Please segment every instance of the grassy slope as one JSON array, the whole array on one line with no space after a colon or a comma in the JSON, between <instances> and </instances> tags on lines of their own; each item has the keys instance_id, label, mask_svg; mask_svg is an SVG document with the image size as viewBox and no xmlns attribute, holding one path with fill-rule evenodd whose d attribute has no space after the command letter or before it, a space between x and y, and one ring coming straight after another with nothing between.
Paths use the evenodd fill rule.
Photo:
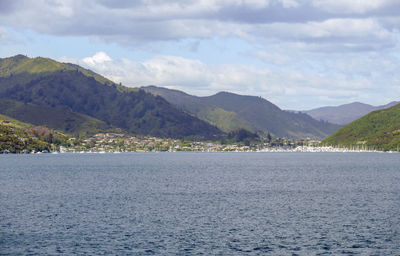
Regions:
<instances>
[{"instance_id":1,"label":"grassy slope","mask_svg":"<svg viewBox=\"0 0 400 256\"><path fill-rule=\"evenodd\" d=\"M400 104L390 108L373 112L359 119L340 129L327 139L323 141L325 144L347 146L364 144L382 150L397 150L400 145Z\"/></svg>"},{"instance_id":2,"label":"grassy slope","mask_svg":"<svg viewBox=\"0 0 400 256\"><path fill-rule=\"evenodd\" d=\"M243 128L249 131L254 132L255 128L249 123L245 120L239 117L236 113L224 110L220 108L216 107L214 107L203 115L201 112L197 115L205 120L215 125L222 130L226 132L231 132Z\"/></svg>"},{"instance_id":3,"label":"grassy slope","mask_svg":"<svg viewBox=\"0 0 400 256\"><path fill-rule=\"evenodd\" d=\"M115 83L108 79L90 70L86 69L74 64L66 63L61 63L51 59L39 57L35 58L29 58L22 55L17 55L17 56L1 59L0 60L0 77L7 77L7 76L25 73L33 74L48 73L64 70L65 71L78 71L85 75L85 76L92 77L100 83L110 85Z\"/></svg>"},{"instance_id":4,"label":"grassy slope","mask_svg":"<svg viewBox=\"0 0 400 256\"><path fill-rule=\"evenodd\" d=\"M32 124L26 123L16 119L12 118L12 117L1 114L0 115L0 123L3 123L3 125L5 121L7 121L9 122L8 126L10 126L14 127L18 129L27 129L33 126Z\"/></svg>"}]
</instances>

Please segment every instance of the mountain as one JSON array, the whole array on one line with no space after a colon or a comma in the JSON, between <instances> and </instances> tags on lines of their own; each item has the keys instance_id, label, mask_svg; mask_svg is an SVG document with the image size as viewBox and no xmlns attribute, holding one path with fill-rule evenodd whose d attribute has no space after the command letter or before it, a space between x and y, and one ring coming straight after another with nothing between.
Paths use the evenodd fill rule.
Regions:
<instances>
[{"instance_id":1,"label":"mountain","mask_svg":"<svg viewBox=\"0 0 400 256\"><path fill-rule=\"evenodd\" d=\"M317 139L326 138L340 127L323 121L318 121L303 113L294 113L282 110L278 107L270 102L260 97L239 95L226 92L221 92L212 96L204 97L200 97L192 96L182 92L153 86L142 87L144 90L163 97L168 101L197 116L214 124L221 128L226 130L226 126L220 123L222 115L231 117L227 122L232 130L241 126L246 128L264 133L271 133L277 136L298 139L312 138ZM224 113L220 116L214 118L211 113Z\"/></svg>"},{"instance_id":2,"label":"mountain","mask_svg":"<svg viewBox=\"0 0 400 256\"><path fill-rule=\"evenodd\" d=\"M338 106L331 106L318 108L306 111L301 111L307 114L318 120L323 120L332 123L341 125L345 125L373 111L388 108L400 103L400 102L392 102L386 105L378 106L374 106L358 102L353 102L355 103L346 104Z\"/></svg>"},{"instance_id":3,"label":"mountain","mask_svg":"<svg viewBox=\"0 0 400 256\"><path fill-rule=\"evenodd\" d=\"M205 101L215 105L228 111L232 111L236 113L245 120L254 125L257 129L274 134L280 137L287 137L297 139L303 139L307 138L318 139L324 138L331 134L339 128L339 126L324 122L318 121L306 114L300 113L293 113L281 110L280 108L268 101L260 97L239 95L227 92L221 92L212 96L204 97Z\"/></svg>"},{"instance_id":4,"label":"mountain","mask_svg":"<svg viewBox=\"0 0 400 256\"><path fill-rule=\"evenodd\" d=\"M225 132L232 132L243 128L249 131L255 132L256 128L251 124L234 112L225 110L216 106L217 105L210 104L204 101L204 98L190 95L181 91L161 87L151 86L141 87L144 91L154 94L152 95L160 96L165 99L169 102L177 106L187 112L195 115L201 119L206 121L216 126Z\"/></svg>"},{"instance_id":5,"label":"mountain","mask_svg":"<svg viewBox=\"0 0 400 256\"><path fill-rule=\"evenodd\" d=\"M23 55L18 55L8 58L0 58L0 77L5 77L20 74L26 73L31 74L40 74L49 73L57 71L78 71L88 77L93 77L97 81L101 83L116 84L108 79L90 70L81 67L75 64L67 63L61 63L56 61L49 58L38 57L36 58L29 58Z\"/></svg>"},{"instance_id":6,"label":"mountain","mask_svg":"<svg viewBox=\"0 0 400 256\"><path fill-rule=\"evenodd\" d=\"M340 129L332 135L322 142L331 145L347 146L360 145L364 145L381 150L399 150L400 144L400 104L386 109L374 111Z\"/></svg>"},{"instance_id":7,"label":"mountain","mask_svg":"<svg viewBox=\"0 0 400 256\"><path fill-rule=\"evenodd\" d=\"M223 135L222 131L208 123L178 109L162 98L158 97L139 89L132 89L116 84L105 78L91 71L72 64L66 64L45 58L29 58L22 55L18 55L10 58L0 59L0 98L17 101L42 107L68 111L69 114L76 113L85 115L101 121L107 125L124 129L130 133L163 137L209 139L215 138ZM29 120L33 123L45 123L45 118L38 114L34 120Z\"/></svg>"}]
</instances>

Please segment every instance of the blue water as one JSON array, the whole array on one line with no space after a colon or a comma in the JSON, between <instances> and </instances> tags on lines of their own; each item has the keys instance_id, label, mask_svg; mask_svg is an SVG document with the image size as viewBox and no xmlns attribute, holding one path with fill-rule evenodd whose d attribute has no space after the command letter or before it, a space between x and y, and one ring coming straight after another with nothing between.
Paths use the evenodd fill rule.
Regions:
<instances>
[{"instance_id":1,"label":"blue water","mask_svg":"<svg viewBox=\"0 0 400 256\"><path fill-rule=\"evenodd\" d=\"M0 255L63 255L78 254L101 255L400 255L400 154L360 153L128 153L116 154L0 155Z\"/></svg>"}]
</instances>

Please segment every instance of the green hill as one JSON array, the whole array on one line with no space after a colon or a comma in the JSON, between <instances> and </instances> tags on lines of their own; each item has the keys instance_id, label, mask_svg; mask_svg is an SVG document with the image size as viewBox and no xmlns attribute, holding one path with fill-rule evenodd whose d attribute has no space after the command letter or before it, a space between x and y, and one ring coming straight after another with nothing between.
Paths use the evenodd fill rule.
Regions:
<instances>
[{"instance_id":1,"label":"green hill","mask_svg":"<svg viewBox=\"0 0 400 256\"><path fill-rule=\"evenodd\" d=\"M104 77L90 70L86 69L74 64L68 63L61 63L51 59L47 58L40 57L34 58L29 58L23 55L15 55L17 56L6 58L0 59L0 77L5 77L23 73L34 74L38 74L49 73L57 71L78 71L88 77L93 77L97 81L101 83L114 84L115 83Z\"/></svg>"},{"instance_id":2,"label":"green hill","mask_svg":"<svg viewBox=\"0 0 400 256\"><path fill-rule=\"evenodd\" d=\"M220 129L226 132L230 132L235 131L242 128L254 132L255 128L248 122L236 114L235 112L227 111L214 105L205 103L201 97L192 96L181 91L164 88L160 87L152 86L148 86L140 88L155 95L162 97L172 104L173 104L186 111L195 115L201 119L206 121L216 126Z\"/></svg>"},{"instance_id":3,"label":"green hill","mask_svg":"<svg viewBox=\"0 0 400 256\"><path fill-rule=\"evenodd\" d=\"M30 152L34 151L36 152L41 151L39 152L45 151L50 152L51 148L50 144L41 140L34 139L30 136L23 130L13 128L8 126L9 125L0 124L0 154L5 153L15 153Z\"/></svg>"},{"instance_id":4,"label":"green hill","mask_svg":"<svg viewBox=\"0 0 400 256\"><path fill-rule=\"evenodd\" d=\"M13 100L49 108L55 108L59 110L65 110L86 115L102 121L108 125L124 129L130 133L163 137L209 139L222 136L223 132L208 123L178 109L162 98L154 96L141 90L136 90L117 85L99 75L75 65L60 63L50 59L42 58L31 59L21 55L0 60L0 98ZM34 120L29 120L33 123L45 123L41 115L36 115Z\"/></svg>"},{"instance_id":5,"label":"green hill","mask_svg":"<svg viewBox=\"0 0 400 256\"><path fill-rule=\"evenodd\" d=\"M225 92L221 92L209 97L203 97L205 102L215 105L223 109L237 113L242 118L251 124L259 130L266 132L269 132L277 136L298 139L306 139L304 138L318 139L325 138L337 130L340 126L321 121L318 121L307 115L302 113L295 113L281 110L280 108L268 101L260 97L252 96L246 96Z\"/></svg>"},{"instance_id":6,"label":"green hill","mask_svg":"<svg viewBox=\"0 0 400 256\"><path fill-rule=\"evenodd\" d=\"M2 115L0 113L0 154L7 153L18 153L41 152L50 152L55 145L59 145L67 140L67 137L63 134L57 131L53 131L45 127L36 127L30 124L19 121L8 116Z\"/></svg>"},{"instance_id":7,"label":"green hill","mask_svg":"<svg viewBox=\"0 0 400 256\"><path fill-rule=\"evenodd\" d=\"M348 146L363 145L380 150L399 150L400 144L400 104L399 104L388 109L380 110L372 112L340 129L327 139L322 142L329 145Z\"/></svg>"},{"instance_id":8,"label":"green hill","mask_svg":"<svg viewBox=\"0 0 400 256\"><path fill-rule=\"evenodd\" d=\"M168 101L197 116L202 119L214 124L223 130L228 132L236 130L240 128L244 128L250 131L257 131L261 133L271 133L276 136L298 139L312 138L313 139L320 139L325 138L337 130L341 126L332 124L322 121L318 121L305 114L285 111L268 101L260 97L239 95L226 92L221 92L212 96L206 97L198 97L190 95L180 91L152 86L141 88L152 93L163 97Z\"/></svg>"},{"instance_id":9,"label":"green hill","mask_svg":"<svg viewBox=\"0 0 400 256\"><path fill-rule=\"evenodd\" d=\"M102 131L113 131L112 127L104 122L83 114L76 113L66 109L53 108L30 103L26 103L7 99L0 99L0 113L16 119L17 120L35 125L43 125L50 128L60 130L76 136L89 136Z\"/></svg>"},{"instance_id":10,"label":"green hill","mask_svg":"<svg viewBox=\"0 0 400 256\"><path fill-rule=\"evenodd\" d=\"M5 114L0 114L0 123L2 124L9 123L12 127L20 129L27 129L33 126L31 125L33 124L26 123L19 120L13 118L9 116L3 115Z\"/></svg>"}]
</instances>

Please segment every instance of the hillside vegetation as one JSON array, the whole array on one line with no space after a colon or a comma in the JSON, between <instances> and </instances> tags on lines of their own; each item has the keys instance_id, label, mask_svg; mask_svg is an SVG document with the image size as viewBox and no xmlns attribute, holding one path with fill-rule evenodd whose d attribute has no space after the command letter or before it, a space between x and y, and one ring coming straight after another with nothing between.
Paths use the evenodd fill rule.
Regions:
<instances>
[{"instance_id":1,"label":"hillside vegetation","mask_svg":"<svg viewBox=\"0 0 400 256\"><path fill-rule=\"evenodd\" d=\"M221 92L212 96L204 97L205 101L211 104L213 104L226 110L235 112L241 117L253 125L259 130L266 132L269 132L280 137L284 137L298 139L304 139L306 138L317 139L326 138L340 127L326 122L316 120L305 114L299 113L293 113L281 110L280 108L268 101L260 97L252 96L246 96L225 92Z\"/></svg>"},{"instance_id":2,"label":"hillside vegetation","mask_svg":"<svg viewBox=\"0 0 400 256\"><path fill-rule=\"evenodd\" d=\"M35 126L20 121L4 115L0 115L0 153L20 153L43 152L49 152L55 147L66 143L68 138L63 134L57 131L51 130L42 126Z\"/></svg>"},{"instance_id":3,"label":"hillside vegetation","mask_svg":"<svg viewBox=\"0 0 400 256\"><path fill-rule=\"evenodd\" d=\"M400 144L400 104L388 109L375 111L355 121L340 129L327 139L322 142L331 145L348 146L363 145L380 150L399 150Z\"/></svg>"},{"instance_id":4,"label":"hillside vegetation","mask_svg":"<svg viewBox=\"0 0 400 256\"><path fill-rule=\"evenodd\" d=\"M280 108L268 101L260 97L239 95L226 92L221 92L208 97L198 97L190 95L180 91L152 86L142 87L146 91L163 97L168 101L197 116L202 119L214 124L223 130L228 132L243 128L265 134L271 133L278 137L284 137L296 139L307 139L305 138L320 139L325 138L341 127L324 121L318 121L307 115L302 113L293 113L281 110Z\"/></svg>"},{"instance_id":5,"label":"hillside vegetation","mask_svg":"<svg viewBox=\"0 0 400 256\"><path fill-rule=\"evenodd\" d=\"M116 130L104 122L86 115L74 112L68 109L63 109L55 108L29 103L6 99L0 99L0 113L16 119L26 123L29 123L35 125L43 125L50 128L60 130L77 137L87 137L99 132L110 131Z\"/></svg>"},{"instance_id":6,"label":"hillside vegetation","mask_svg":"<svg viewBox=\"0 0 400 256\"><path fill-rule=\"evenodd\" d=\"M47 58L40 57L34 58L29 58L23 55L15 55L17 56L6 58L0 59L0 77L5 77L23 73L36 74L40 74L49 73L57 71L78 71L88 77L93 77L97 81L101 83L112 84L116 84L108 79L90 70L86 69L74 64L66 63L61 63L51 59Z\"/></svg>"},{"instance_id":7,"label":"hillside vegetation","mask_svg":"<svg viewBox=\"0 0 400 256\"><path fill-rule=\"evenodd\" d=\"M0 60L0 98L12 100L47 108L55 108L54 113L58 116L62 115L61 111L66 111L66 115L78 113L100 120L105 123L100 123L92 119L74 115L71 126L79 130L80 122L84 119L86 123L94 124L88 126L111 126L123 129L130 133L163 137L209 139L217 138L223 135L222 131L212 125L178 109L160 97L156 97L141 90L135 90L120 86L92 72L75 65L60 63L50 59L42 58L31 59L21 55ZM29 120L32 123L49 125L50 119L38 114ZM64 124L63 130L69 130L68 124ZM59 119L57 127L58 129L63 121ZM20 110L18 117L23 115ZM17 109L22 108L18 104ZM37 107L38 112L42 113Z\"/></svg>"},{"instance_id":8,"label":"hillside vegetation","mask_svg":"<svg viewBox=\"0 0 400 256\"><path fill-rule=\"evenodd\" d=\"M245 129L252 132L256 131L255 127L251 124L239 116L237 113L220 108L212 104L205 103L202 97L193 96L185 93L181 91L164 88L160 87L152 86L148 86L140 88L155 95L160 96L165 99L170 103L175 105L187 112L193 114L199 118L208 122L216 126L223 131L229 133L241 129Z\"/></svg>"}]
</instances>

